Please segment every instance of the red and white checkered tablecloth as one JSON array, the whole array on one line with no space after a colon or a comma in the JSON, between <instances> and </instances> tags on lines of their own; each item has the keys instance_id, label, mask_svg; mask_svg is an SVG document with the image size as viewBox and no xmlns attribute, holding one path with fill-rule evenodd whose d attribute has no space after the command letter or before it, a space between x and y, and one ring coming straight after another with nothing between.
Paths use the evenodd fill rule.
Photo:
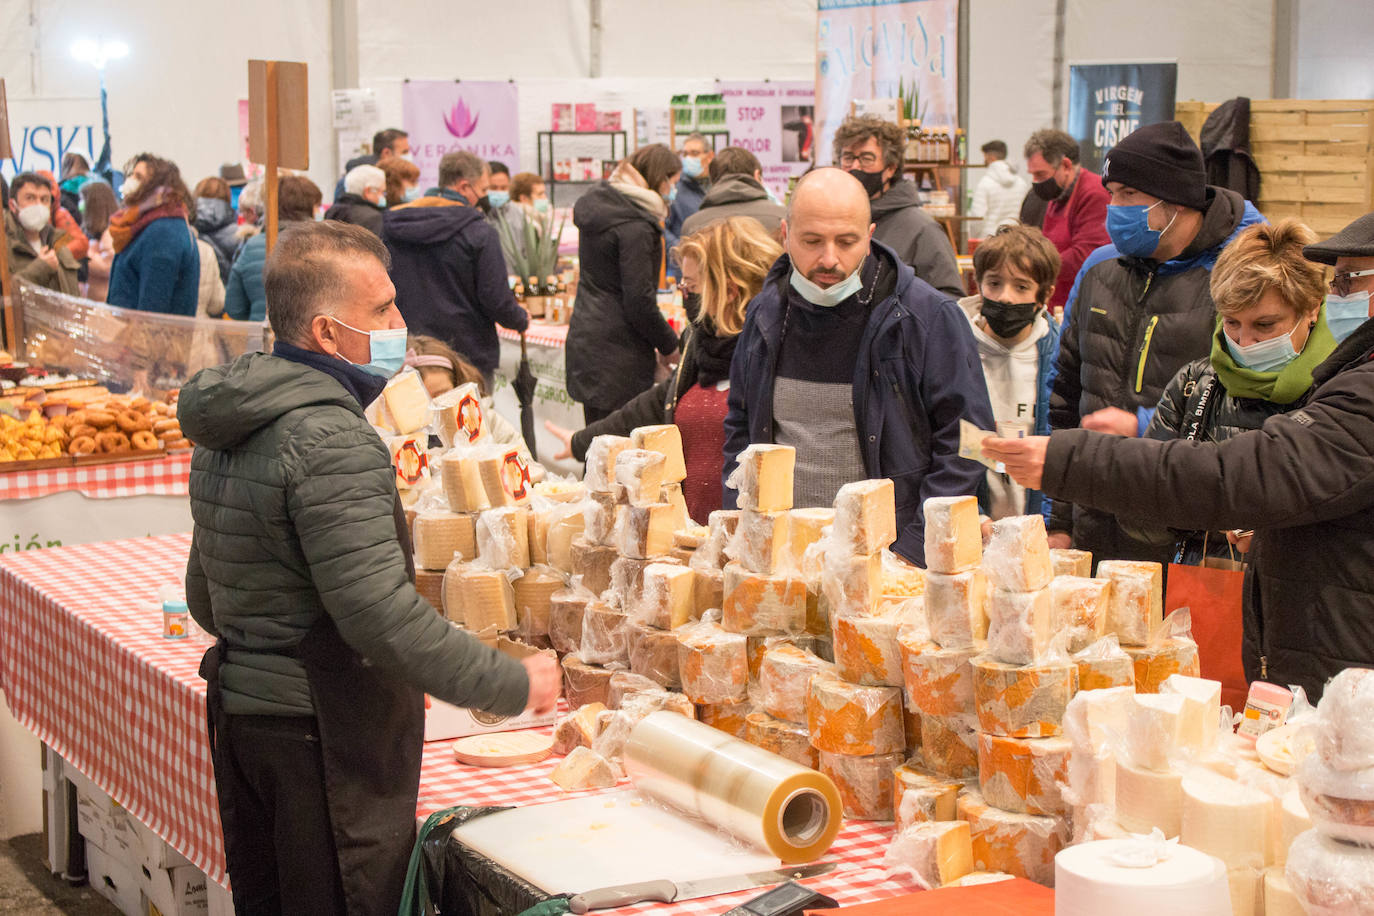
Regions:
<instances>
[{"instance_id":1,"label":"red and white checkered tablecloth","mask_svg":"<svg viewBox=\"0 0 1374 916\"><path fill-rule=\"evenodd\" d=\"M147 495L187 496L191 456L189 450L157 458L42 470L0 472L0 500L15 499L32 499L58 492L74 490L90 498L111 498Z\"/></svg>"},{"instance_id":2,"label":"red and white checkered tablecloth","mask_svg":"<svg viewBox=\"0 0 1374 916\"><path fill-rule=\"evenodd\" d=\"M0 684L17 719L219 884L227 881L204 718L205 684L196 672L210 638L192 626L193 636L180 641L162 638L157 586L181 581L191 536L183 534L56 548L0 557ZM417 810L420 817L453 805L530 805L568 797L547 777L557 759L523 767L492 769L463 766L453 759L447 741L426 745ZM908 882L884 880L879 863L891 835L890 825L857 821L847 823L826 858L842 863L836 871L806 883L844 903L857 903L915 890ZM674 905L648 904L618 910L623 913L719 913L757 893L753 890Z\"/></svg>"},{"instance_id":3,"label":"red and white checkered tablecloth","mask_svg":"<svg viewBox=\"0 0 1374 916\"><path fill-rule=\"evenodd\" d=\"M565 348L569 325L545 324L533 319L526 332L526 339L528 343L555 348ZM497 326L498 336L507 340L518 342L520 338L519 332Z\"/></svg>"}]
</instances>

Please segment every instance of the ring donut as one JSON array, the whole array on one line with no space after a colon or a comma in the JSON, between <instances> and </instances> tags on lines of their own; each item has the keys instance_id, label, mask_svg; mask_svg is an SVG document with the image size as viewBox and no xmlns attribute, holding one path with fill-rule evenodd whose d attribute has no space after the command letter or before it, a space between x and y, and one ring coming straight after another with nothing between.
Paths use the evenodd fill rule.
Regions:
<instances>
[{"instance_id":1,"label":"ring donut","mask_svg":"<svg viewBox=\"0 0 1374 916\"><path fill-rule=\"evenodd\" d=\"M131 434L141 430L150 428L150 422L138 411L131 408L119 412L116 416L116 422L120 431L126 434Z\"/></svg>"},{"instance_id":2,"label":"ring donut","mask_svg":"<svg viewBox=\"0 0 1374 916\"><path fill-rule=\"evenodd\" d=\"M68 446L67 450L69 454L76 456L88 455L96 452L97 446L95 439L90 436L82 436L73 439Z\"/></svg>"},{"instance_id":3,"label":"ring donut","mask_svg":"<svg viewBox=\"0 0 1374 916\"><path fill-rule=\"evenodd\" d=\"M74 438L87 437L94 438L99 431L95 427L85 423L79 423L74 425L69 423L66 429L67 433Z\"/></svg>"},{"instance_id":4,"label":"ring donut","mask_svg":"<svg viewBox=\"0 0 1374 916\"><path fill-rule=\"evenodd\" d=\"M131 443L127 435L121 432L101 432L95 438L98 449L101 453L110 453L130 450Z\"/></svg>"},{"instance_id":5,"label":"ring donut","mask_svg":"<svg viewBox=\"0 0 1374 916\"><path fill-rule=\"evenodd\" d=\"M169 451L189 450L193 447L193 443L189 439L182 438L175 440L166 440L163 446Z\"/></svg>"},{"instance_id":6,"label":"ring donut","mask_svg":"<svg viewBox=\"0 0 1374 916\"><path fill-rule=\"evenodd\" d=\"M153 433L147 430L138 430L133 433L131 437L131 443L133 448L139 450L155 450L159 448L159 441Z\"/></svg>"},{"instance_id":7,"label":"ring donut","mask_svg":"<svg viewBox=\"0 0 1374 916\"><path fill-rule=\"evenodd\" d=\"M103 430L116 425L118 417L115 413L105 410L89 409L86 414L85 422L91 426Z\"/></svg>"},{"instance_id":8,"label":"ring donut","mask_svg":"<svg viewBox=\"0 0 1374 916\"><path fill-rule=\"evenodd\" d=\"M152 431L156 434L161 434L168 431L179 430L179 421L175 418L163 418L153 422Z\"/></svg>"},{"instance_id":9,"label":"ring donut","mask_svg":"<svg viewBox=\"0 0 1374 916\"><path fill-rule=\"evenodd\" d=\"M128 405L130 409L140 412L147 412L150 408L152 402L147 397L139 396L129 401Z\"/></svg>"}]
</instances>

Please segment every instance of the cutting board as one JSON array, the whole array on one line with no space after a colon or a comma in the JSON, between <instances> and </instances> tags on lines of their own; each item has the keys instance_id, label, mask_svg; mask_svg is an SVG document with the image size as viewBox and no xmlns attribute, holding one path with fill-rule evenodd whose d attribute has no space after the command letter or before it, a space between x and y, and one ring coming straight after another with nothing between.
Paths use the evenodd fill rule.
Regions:
<instances>
[{"instance_id":1,"label":"cutting board","mask_svg":"<svg viewBox=\"0 0 1374 916\"><path fill-rule=\"evenodd\" d=\"M549 894L577 893L602 887L656 879L685 880L724 876L782 867L782 863L769 853L739 844L723 832L672 811L630 789L539 805L517 808L478 818L454 830L454 838Z\"/></svg>"}]
</instances>

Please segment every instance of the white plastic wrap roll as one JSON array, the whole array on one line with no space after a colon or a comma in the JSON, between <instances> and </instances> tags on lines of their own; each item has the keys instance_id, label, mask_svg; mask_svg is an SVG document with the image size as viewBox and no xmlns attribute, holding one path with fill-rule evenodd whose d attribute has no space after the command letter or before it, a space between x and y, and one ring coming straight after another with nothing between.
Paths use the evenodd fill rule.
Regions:
<instances>
[{"instance_id":1,"label":"white plastic wrap roll","mask_svg":"<svg viewBox=\"0 0 1374 916\"><path fill-rule=\"evenodd\" d=\"M785 863L809 862L826 853L842 824L842 804L836 785L824 775L747 743L718 730L675 713L657 711L636 724L623 750L624 767L638 790L655 799L700 817L743 841L768 850Z\"/></svg>"},{"instance_id":2,"label":"white plastic wrap roll","mask_svg":"<svg viewBox=\"0 0 1374 916\"><path fill-rule=\"evenodd\" d=\"M1232 916L1226 869L1218 859L1188 847L1140 837L1122 840L1103 840L1084 843L1062 850L1055 859L1055 916L1210 916Z\"/></svg>"}]
</instances>

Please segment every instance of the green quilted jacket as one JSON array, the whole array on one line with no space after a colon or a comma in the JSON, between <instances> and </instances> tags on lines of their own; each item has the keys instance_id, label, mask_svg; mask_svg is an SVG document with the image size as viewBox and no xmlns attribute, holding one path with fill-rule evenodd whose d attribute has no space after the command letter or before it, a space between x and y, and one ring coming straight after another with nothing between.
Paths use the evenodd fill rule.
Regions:
<instances>
[{"instance_id":1,"label":"green quilted jacket","mask_svg":"<svg viewBox=\"0 0 1374 916\"><path fill-rule=\"evenodd\" d=\"M196 622L228 643L219 674L225 711L230 714L311 715L313 708L304 668L290 653L322 615L330 615L344 641L370 663L451 704L510 715L525 708L529 682L521 664L485 646L441 617L414 589L397 532L397 496L389 454L350 393L325 372L276 356L256 353L199 373L182 388L178 410L183 431L197 443L189 482L194 530L186 577L188 605Z\"/></svg>"}]
</instances>

